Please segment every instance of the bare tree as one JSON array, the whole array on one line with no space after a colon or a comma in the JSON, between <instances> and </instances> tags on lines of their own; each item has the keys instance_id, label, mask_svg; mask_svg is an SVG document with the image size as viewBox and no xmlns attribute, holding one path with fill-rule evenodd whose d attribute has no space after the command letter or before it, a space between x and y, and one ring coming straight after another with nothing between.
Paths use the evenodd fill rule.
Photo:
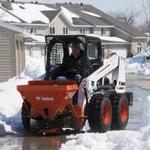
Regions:
<instances>
[{"instance_id":1,"label":"bare tree","mask_svg":"<svg viewBox=\"0 0 150 150\"><path fill-rule=\"evenodd\" d=\"M136 26L136 22L141 13L142 12L138 11L132 7L128 8L124 9L126 10L112 11L110 11L109 14L110 15L122 22L134 27Z\"/></svg>"},{"instance_id":2,"label":"bare tree","mask_svg":"<svg viewBox=\"0 0 150 150\"><path fill-rule=\"evenodd\" d=\"M143 6L142 11L143 15L142 19L143 17L143 26L144 24L143 30L148 33L149 37L148 41L148 45L150 45L150 0L143 0Z\"/></svg>"},{"instance_id":3,"label":"bare tree","mask_svg":"<svg viewBox=\"0 0 150 150\"><path fill-rule=\"evenodd\" d=\"M150 0L143 0L142 12L144 17L145 21L147 21L147 24L149 22L150 18L150 5L149 7L150 3Z\"/></svg>"}]
</instances>

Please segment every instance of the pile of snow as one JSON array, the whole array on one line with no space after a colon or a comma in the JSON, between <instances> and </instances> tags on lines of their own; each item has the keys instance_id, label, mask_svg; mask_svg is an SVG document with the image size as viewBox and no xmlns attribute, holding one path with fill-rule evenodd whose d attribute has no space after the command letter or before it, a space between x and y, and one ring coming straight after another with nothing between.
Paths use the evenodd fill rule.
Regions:
<instances>
[{"instance_id":1,"label":"pile of snow","mask_svg":"<svg viewBox=\"0 0 150 150\"><path fill-rule=\"evenodd\" d=\"M9 131L10 133L10 129L11 127L11 130L15 130L19 128L22 128L21 113L20 111L22 106L22 98L20 94L16 89L17 85L26 84L30 80L38 79L39 76L45 72L44 68L44 59L43 57L39 57L35 58L27 57L26 60L26 66L24 70L20 75L10 79L6 82L0 83L0 121L1 119L0 126L0 134L3 134L4 132L3 133L1 127L2 125L5 130L3 131ZM10 126L9 128L8 125ZM7 124L7 127L6 125Z\"/></svg>"},{"instance_id":2,"label":"pile of snow","mask_svg":"<svg viewBox=\"0 0 150 150\"><path fill-rule=\"evenodd\" d=\"M68 136L69 140L61 145L61 150L70 150L70 149L74 150L78 149L87 150L127 150L136 149L141 150L146 149L150 149L150 95L145 98L143 106L143 127L136 131L131 130L115 131L109 131L105 133L101 134L97 133L90 133L78 134L74 136ZM20 94L16 89L16 86L20 84L27 84L28 80L32 80L36 79L45 72L44 67L44 57L36 58L27 57L26 62L26 66L24 70L20 75L10 79L6 82L0 83L0 134L8 133L12 132L13 133L19 129L23 129L21 118L21 112L20 112L22 104L22 98ZM141 65L142 57L147 55L142 53L126 60L126 67L127 73L133 73L137 74L138 73L146 74L150 69L145 63ZM132 105L133 109L138 109L136 105ZM89 129L88 124L84 128L85 130ZM142 91L138 90L137 92L139 93ZM142 71L146 69L148 71Z\"/></svg>"},{"instance_id":3,"label":"pile of snow","mask_svg":"<svg viewBox=\"0 0 150 150\"><path fill-rule=\"evenodd\" d=\"M140 74L149 75L150 73L150 67L149 63L145 63L143 62L144 58L147 58L145 57L150 56L150 47L148 47L148 48L142 51L137 55L133 57L126 59L125 63L126 65L126 73L133 73L138 75Z\"/></svg>"}]
</instances>

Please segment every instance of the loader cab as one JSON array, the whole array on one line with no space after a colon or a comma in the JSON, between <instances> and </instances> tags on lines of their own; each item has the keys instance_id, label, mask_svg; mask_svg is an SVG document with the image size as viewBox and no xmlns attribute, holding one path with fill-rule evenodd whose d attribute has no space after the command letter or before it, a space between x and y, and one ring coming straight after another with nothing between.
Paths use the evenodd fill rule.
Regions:
<instances>
[{"instance_id":1,"label":"loader cab","mask_svg":"<svg viewBox=\"0 0 150 150\"><path fill-rule=\"evenodd\" d=\"M50 69L51 70L62 64L63 60L68 56L71 54L71 47L72 43L79 43L80 47L80 48L84 53L84 58L83 70L89 69L87 67L86 69L87 57L90 61L92 66L92 68L90 71L91 74L93 72L101 66L103 65L103 54L104 54L101 48L101 42L99 38L94 36L84 35L48 35L46 36L45 37L46 44L45 51L45 60L46 78L44 79L49 80L50 73ZM88 75L85 74L85 71L83 71L82 77L84 78Z\"/></svg>"}]
</instances>

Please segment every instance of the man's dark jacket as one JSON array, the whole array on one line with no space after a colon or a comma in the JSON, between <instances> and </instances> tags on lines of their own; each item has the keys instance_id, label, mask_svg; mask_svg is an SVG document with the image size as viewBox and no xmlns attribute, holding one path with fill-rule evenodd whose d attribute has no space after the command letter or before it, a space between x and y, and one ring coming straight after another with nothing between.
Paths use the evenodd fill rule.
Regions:
<instances>
[{"instance_id":1,"label":"man's dark jacket","mask_svg":"<svg viewBox=\"0 0 150 150\"><path fill-rule=\"evenodd\" d=\"M51 72L51 79L53 79L53 80L58 76L66 76L68 78L72 78L77 74L78 74L82 75L83 71L83 60L84 62L83 57L84 53L81 49L80 54L79 56L75 58L73 54L71 54L71 56L66 57L61 65L55 69ZM90 62L88 59L87 64L87 69L91 67ZM87 75L89 74L87 71Z\"/></svg>"}]
</instances>

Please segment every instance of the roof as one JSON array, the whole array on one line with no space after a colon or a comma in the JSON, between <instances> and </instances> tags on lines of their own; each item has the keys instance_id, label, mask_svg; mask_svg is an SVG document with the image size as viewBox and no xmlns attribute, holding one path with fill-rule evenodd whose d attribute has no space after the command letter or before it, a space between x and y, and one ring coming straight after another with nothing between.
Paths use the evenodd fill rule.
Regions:
<instances>
[{"instance_id":1,"label":"roof","mask_svg":"<svg viewBox=\"0 0 150 150\"><path fill-rule=\"evenodd\" d=\"M0 20L0 26L11 30L17 32L17 33L21 33L25 35L26 36L28 36L29 33L24 29L10 24L8 23L6 23Z\"/></svg>"},{"instance_id":2,"label":"roof","mask_svg":"<svg viewBox=\"0 0 150 150\"><path fill-rule=\"evenodd\" d=\"M126 24L119 21L113 17L107 14L96 8L91 5L83 4L85 5L75 4L71 4L69 5L65 3L59 3L59 5L64 7L69 10L78 15L82 18L89 21L92 25L96 27L99 26L103 26L114 27L134 37L147 37L147 35L140 31Z\"/></svg>"},{"instance_id":3,"label":"roof","mask_svg":"<svg viewBox=\"0 0 150 150\"><path fill-rule=\"evenodd\" d=\"M49 23L50 22L59 14L61 10L54 10L52 11L40 11L49 19Z\"/></svg>"},{"instance_id":4,"label":"roof","mask_svg":"<svg viewBox=\"0 0 150 150\"><path fill-rule=\"evenodd\" d=\"M59 5L64 8L71 11L73 13L77 14L77 15L81 17L79 18L84 18L84 20L86 20L91 24L94 26L101 25L112 25L108 22L106 23L103 18L100 17L102 16L95 13L93 13L90 9L90 11L86 9L83 8L87 5L82 6L82 7L78 4L71 4L70 6L66 4L62 3L59 4Z\"/></svg>"},{"instance_id":5,"label":"roof","mask_svg":"<svg viewBox=\"0 0 150 150\"><path fill-rule=\"evenodd\" d=\"M119 44L128 44L128 42L120 38L116 37L112 37L100 36L92 34L90 34L86 35L92 37L93 36L99 38L103 44L107 44L105 43L110 44L114 43Z\"/></svg>"},{"instance_id":6,"label":"roof","mask_svg":"<svg viewBox=\"0 0 150 150\"><path fill-rule=\"evenodd\" d=\"M73 22L73 26L74 25L78 26L77 25L83 26L81 25L87 26L91 26L93 24L91 24L82 18L80 18L72 17Z\"/></svg>"},{"instance_id":7,"label":"roof","mask_svg":"<svg viewBox=\"0 0 150 150\"><path fill-rule=\"evenodd\" d=\"M36 3L38 4L32 3L26 3L18 2L12 3L9 1L5 1L2 3L6 3L6 7L8 5L10 9L6 9L4 6L0 4L0 14L4 14L1 18L3 21L11 23L19 23L36 24L45 25L43 24L48 24L56 18L60 14L66 19L70 26L75 27L83 26L84 27L106 27L115 28L120 31L125 33L132 37L137 38L135 37L142 38L147 38L147 35L140 31L128 25L121 22L109 15L96 8L91 5L85 4L74 4L68 3L70 4L64 3L48 4Z\"/></svg>"},{"instance_id":8,"label":"roof","mask_svg":"<svg viewBox=\"0 0 150 150\"><path fill-rule=\"evenodd\" d=\"M28 23L37 23L35 22L42 24L49 24L49 19L44 15L42 11L53 11L56 9L45 6L47 5L40 4L24 3L19 3L21 2L16 3L12 3L9 1L2 1L4 2L0 3L0 10L1 14L5 14L1 16L1 20L9 22ZM8 9L10 8L6 6L9 5L11 6L11 9ZM33 12L34 10L34 14ZM4 5L5 4L7 5ZM8 13L5 13L6 12Z\"/></svg>"},{"instance_id":9,"label":"roof","mask_svg":"<svg viewBox=\"0 0 150 150\"><path fill-rule=\"evenodd\" d=\"M24 29L10 24L8 23L6 23L0 20L0 26L4 28L6 28L10 30L15 31L17 33L22 34L26 41L27 40L28 41L29 40L33 42L33 41L38 42L43 42L44 44L45 40L45 37L44 36L40 36L34 35L28 32Z\"/></svg>"}]
</instances>

